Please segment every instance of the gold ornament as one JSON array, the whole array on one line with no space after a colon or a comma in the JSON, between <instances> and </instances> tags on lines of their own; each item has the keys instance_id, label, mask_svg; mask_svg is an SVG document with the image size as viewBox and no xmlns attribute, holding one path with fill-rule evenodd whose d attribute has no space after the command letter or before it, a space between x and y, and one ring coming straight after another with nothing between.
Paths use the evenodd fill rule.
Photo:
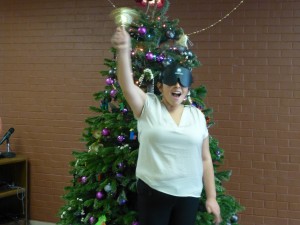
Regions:
<instances>
[{"instance_id":1,"label":"gold ornament","mask_svg":"<svg viewBox=\"0 0 300 225\"><path fill-rule=\"evenodd\" d=\"M131 24L134 19L138 16L138 14L136 10L125 7L120 7L122 8L118 8L112 11L110 15L111 15L112 18L114 18L115 24L118 26L125 26L125 27Z\"/></svg>"},{"instance_id":2,"label":"gold ornament","mask_svg":"<svg viewBox=\"0 0 300 225\"><path fill-rule=\"evenodd\" d=\"M180 38L178 38L180 39L176 41L176 44L184 47L188 48L188 43L187 45L188 40L188 36L184 34L182 34Z\"/></svg>"}]
</instances>

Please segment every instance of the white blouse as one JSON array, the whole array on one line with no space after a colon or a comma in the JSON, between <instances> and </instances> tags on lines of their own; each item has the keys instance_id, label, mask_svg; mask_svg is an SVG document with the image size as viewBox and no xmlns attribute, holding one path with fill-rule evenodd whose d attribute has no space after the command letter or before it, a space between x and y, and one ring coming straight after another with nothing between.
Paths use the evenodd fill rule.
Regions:
<instances>
[{"instance_id":1,"label":"white blouse","mask_svg":"<svg viewBox=\"0 0 300 225\"><path fill-rule=\"evenodd\" d=\"M204 139L208 136L208 132L204 115L200 110L193 106L185 106L179 125L177 125L169 113L167 109L154 94L148 93L144 107L141 116L137 119L138 137L140 144L136 174L137 178L142 180L155 190L175 196L183 196L200 197L203 186L202 178L203 174L202 153L202 144Z\"/></svg>"}]
</instances>

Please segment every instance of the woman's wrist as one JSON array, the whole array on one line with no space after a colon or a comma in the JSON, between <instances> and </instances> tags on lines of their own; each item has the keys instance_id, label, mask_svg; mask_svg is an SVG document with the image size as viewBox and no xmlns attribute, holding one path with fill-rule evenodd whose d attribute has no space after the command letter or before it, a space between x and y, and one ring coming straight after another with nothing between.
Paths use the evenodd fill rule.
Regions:
<instances>
[{"instance_id":1,"label":"woman's wrist","mask_svg":"<svg viewBox=\"0 0 300 225\"><path fill-rule=\"evenodd\" d=\"M117 54L130 54L131 51L130 48L124 47L126 48L121 48L117 49Z\"/></svg>"},{"instance_id":2,"label":"woman's wrist","mask_svg":"<svg viewBox=\"0 0 300 225\"><path fill-rule=\"evenodd\" d=\"M209 199L216 199L216 194L212 194L214 193L210 194L207 194L206 198Z\"/></svg>"}]
</instances>

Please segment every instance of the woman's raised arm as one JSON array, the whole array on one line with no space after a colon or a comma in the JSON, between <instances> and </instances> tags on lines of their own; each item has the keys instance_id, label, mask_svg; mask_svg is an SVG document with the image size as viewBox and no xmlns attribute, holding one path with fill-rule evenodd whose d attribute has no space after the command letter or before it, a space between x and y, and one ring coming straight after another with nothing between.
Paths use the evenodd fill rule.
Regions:
<instances>
[{"instance_id":1,"label":"woman's raised arm","mask_svg":"<svg viewBox=\"0 0 300 225\"><path fill-rule=\"evenodd\" d=\"M146 95L144 91L137 86L134 82L132 73L131 54L131 41L130 37L128 33L124 27L118 27L115 32L111 40L112 44L117 50L117 73L118 81L125 97L133 112L136 117L140 116L146 99Z\"/></svg>"}]
</instances>

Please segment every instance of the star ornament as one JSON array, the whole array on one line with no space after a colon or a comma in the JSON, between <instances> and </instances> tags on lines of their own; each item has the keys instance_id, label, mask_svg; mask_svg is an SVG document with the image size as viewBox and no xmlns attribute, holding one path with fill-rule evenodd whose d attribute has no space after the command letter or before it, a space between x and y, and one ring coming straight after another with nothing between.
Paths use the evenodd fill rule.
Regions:
<instances>
[{"instance_id":1,"label":"star ornament","mask_svg":"<svg viewBox=\"0 0 300 225\"><path fill-rule=\"evenodd\" d=\"M132 22L138 15L137 11L136 10L125 7L120 7L122 8L118 8L112 11L110 15L114 20L115 24L118 26L125 26L125 27L129 26Z\"/></svg>"}]
</instances>

